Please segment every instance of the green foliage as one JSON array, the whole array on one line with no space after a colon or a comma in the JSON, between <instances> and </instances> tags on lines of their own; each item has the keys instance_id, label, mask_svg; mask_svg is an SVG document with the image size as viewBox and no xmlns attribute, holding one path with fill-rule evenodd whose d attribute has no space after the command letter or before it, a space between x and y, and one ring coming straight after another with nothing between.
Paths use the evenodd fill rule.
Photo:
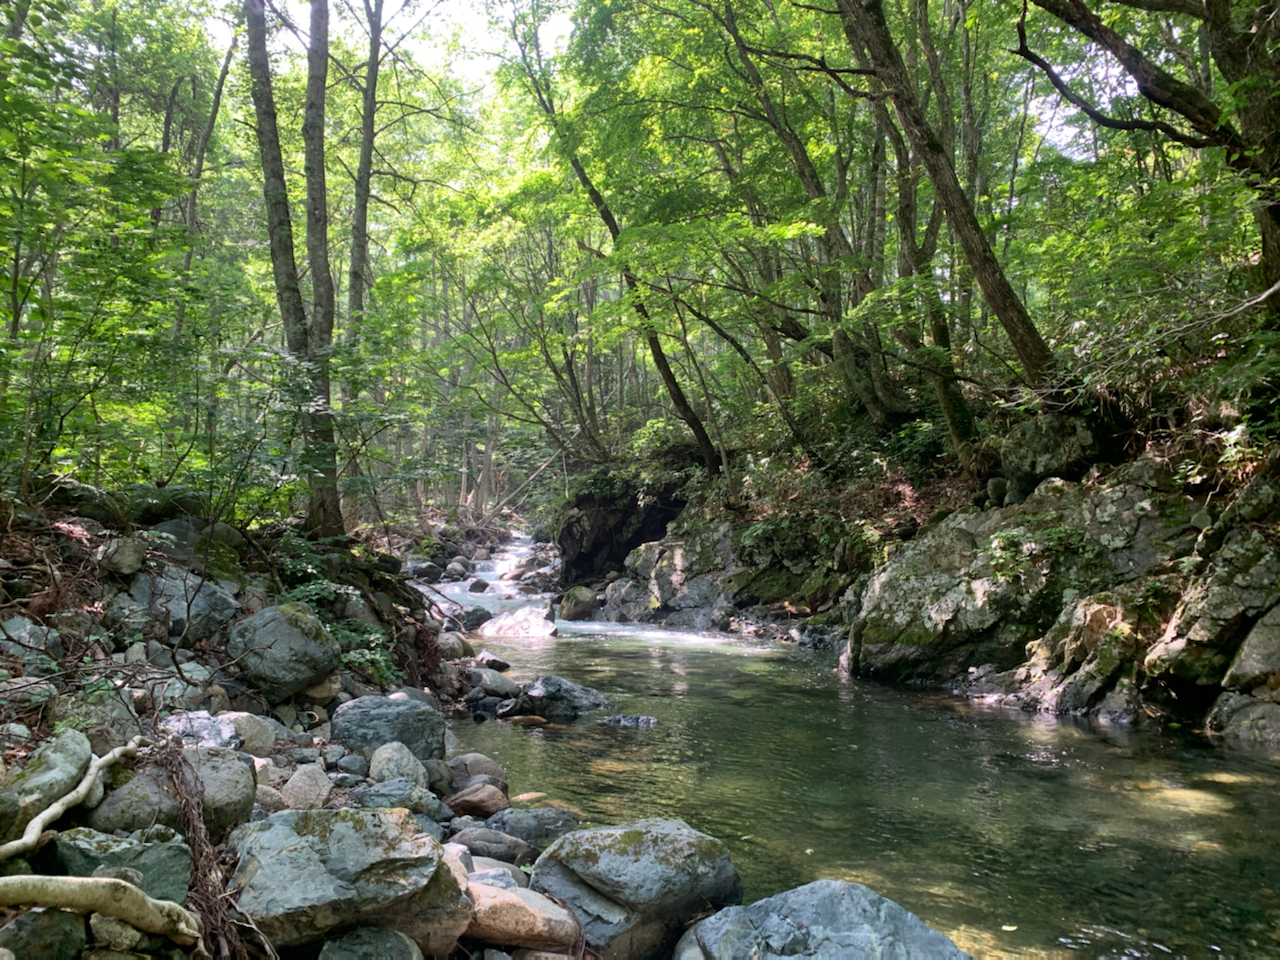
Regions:
<instances>
[{"instance_id":1,"label":"green foliage","mask_svg":"<svg viewBox=\"0 0 1280 960\"><path fill-rule=\"evenodd\" d=\"M948 447L946 428L935 421L919 419L912 421L894 432L885 444L885 450L894 463L899 464L914 481L939 474Z\"/></svg>"},{"instance_id":2,"label":"green foliage","mask_svg":"<svg viewBox=\"0 0 1280 960\"><path fill-rule=\"evenodd\" d=\"M393 642L382 628L355 620L342 620L329 625L330 632L338 642L342 650L342 662L347 667L358 672L379 686L388 686L405 682L406 676L404 671L396 662Z\"/></svg>"},{"instance_id":3,"label":"green foliage","mask_svg":"<svg viewBox=\"0 0 1280 960\"><path fill-rule=\"evenodd\" d=\"M301 602L310 605L320 606L320 601L330 602L340 597L359 597L360 593L357 588L347 585L335 583L325 579L316 579L291 588L281 595L281 599L286 602Z\"/></svg>"},{"instance_id":4,"label":"green foliage","mask_svg":"<svg viewBox=\"0 0 1280 960\"><path fill-rule=\"evenodd\" d=\"M1000 582L1023 579L1033 563L1049 561L1066 556L1075 557L1096 552L1096 548L1080 528L1062 523L1042 524L1053 515L1026 516L1024 524L999 531L989 538L986 551L990 557L990 565L993 577Z\"/></svg>"}]
</instances>

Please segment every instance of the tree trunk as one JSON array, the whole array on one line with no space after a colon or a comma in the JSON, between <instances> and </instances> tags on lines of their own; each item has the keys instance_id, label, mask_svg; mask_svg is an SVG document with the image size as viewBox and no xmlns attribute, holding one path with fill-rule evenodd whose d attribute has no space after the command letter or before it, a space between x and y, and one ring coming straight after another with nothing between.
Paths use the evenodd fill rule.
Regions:
<instances>
[{"instance_id":1,"label":"tree trunk","mask_svg":"<svg viewBox=\"0 0 1280 960\"><path fill-rule=\"evenodd\" d=\"M887 90L900 123L916 155L922 160L953 230L985 298L1007 334L1029 382L1037 386L1045 381L1053 367L1053 356L1004 273L991 248L957 176L950 156L933 130L918 99L902 57L892 37L880 4L865 6L857 0L837 0L851 46L864 46L879 80Z\"/></svg>"},{"instance_id":2,"label":"tree trunk","mask_svg":"<svg viewBox=\"0 0 1280 960\"><path fill-rule=\"evenodd\" d=\"M208 121L196 145L191 175L191 186L184 205L184 220L187 233L187 243L184 255L181 275L184 279L189 277L195 249L196 207L198 189L208 144L212 136L231 63L239 40L238 35L234 35L224 58L215 89ZM171 338L176 342L181 339L185 319L186 301L183 297L176 304Z\"/></svg>"},{"instance_id":3,"label":"tree trunk","mask_svg":"<svg viewBox=\"0 0 1280 960\"><path fill-rule=\"evenodd\" d=\"M335 293L328 248L328 219L325 162L325 105L329 52L329 19L328 0L311 0L310 42L308 49L308 74L302 131L307 199L307 246L313 296L307 355L313 374L312 468L315 472L307 518L307 530L317 537L340 536L345 532L337 483L337 455L329 369L335 314Z\"/></svg>"},{"instance_id":4,"label":"tree trunk","mask_svg":"<svg viewBox=\"0 0 1280 960\"><path fill-rule=\"evenodd\" d=\"M539 106L550 125L552 133L574 173L613 240L616 241L621 231L612 211L579 159L571 137L567 136L547 83L531 57L535 55L520 36L516 27L516 37L528 81ZM691 430L709 476L716 477L721 473L721 459L702 421L688 400L669 363L646 305L636 298L634 308L652 358L678 416ZM635 292L639 285L636 278L624 269L624 278L629 289Z\"/></svg>"},{"instance_id":5,"label":"tree trunk","mask_svg":"<svg viewBox=\"0 0 1280 960\"><path fill-rule=\"evenodd\" d=\"M324 276L328 277L328 317L321 316L313 331L307 319L299 281L283 163L266 44L264 0L247 0L245 7L252 98L254 103L270 250L277 297L289 353L310 368L298 386L299 420L302 429L310 495L306 528L320 537L344 532L336 484L336 464L328 390L327 351L331 335L333 291L325 247L322 263ZM320 135L321 179L318 183L322 217L327 218L323 211L323 94L327 62L327 5L324 0L313 0L312 46L321 45L323 72L317 79L309 75L304 137L307 141L307 179L314 173L311 138ZM314 190L308 184L308 252L315 251L312 225ZM313 285L322 284L316 264L312 263ZM324 309L324 291L316 291L317 307ZM323 6L319 31L316 25L315 6ZM318 105L312 102L313 85L321 92ZM309 65L315 61L309 50ZM319 124L314 114L318 106Z\"/></svg>"},{"instance_id":6,"label":"tree trunk","mask_svg":"<svg viewBox=\"0 0 1280 960\"><path fill-rule=\"evenodd\" d=\"M382 21L384 0L364 0L369 27L369 51L362 100L360 151L354 187L354 200L351 227L351 244L348 280L347 342L353 342L359 339L365 311L366 290L370 285L368 271L368 209L371 193L373 152L376 132L377 92L381 52ZM357 392L352 384L343 384L344 400L354 400Z\"/></svg>"}]
</instances>

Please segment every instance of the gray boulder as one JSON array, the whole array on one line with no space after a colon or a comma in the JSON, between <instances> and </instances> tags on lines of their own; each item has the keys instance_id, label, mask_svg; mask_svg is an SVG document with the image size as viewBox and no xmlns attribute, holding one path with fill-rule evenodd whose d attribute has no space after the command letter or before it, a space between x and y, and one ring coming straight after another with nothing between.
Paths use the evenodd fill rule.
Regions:
<instances>
[{"instance_id":1,"label":"gray boulder","mask_svg":"<svg viewBox=\"0 0 1280 960\"><path fill-rule=\"evenodd\" d=\"M461 624L464 630L474 630L493 618L493 614L485 608L481 606L475 606L466 609L462 615Z\"/></svg>"},{"instance_id":2,"label":"gray boulder","mask_svg":"<svg viewBox=\"0 0 1280 960\"><path fill-rule=\"evenodd\" d=\"M447 631L440 634L437 641L440 657L444 660L457 660L474 654L473 648L459 632Z\"/></svg>"},{"instance_id":3,"label":"gray boulder","mask_svg":"<svg viewBox=\"0 0 1280 960\"><path fill-rule=\"evenodd\" d=\"M148 544L142 539L137 537L111 538L99 548L95 557L108 571L127 577L138 573L146 559Z\"/></svg>"},{"instance_id":4,"label":"gray boulder","mask_svg":"<svg viewBox=\"0 0 1280 960\"><path fill-rule=\"evenodd\" d=\"M228 632L227 654L238 660L246 676L261 689L268 701L278 703L325 678L340 666L341 648L322 623L305 604L288 603L266 608L238 623Z\"/></svg>"},{"instance_id":5,"label":"gray boulder","mask_svg":"<svg viewBox=\"0 0 1280 960\"><path fill-rule=\"evenodd\" d=\"M505 699L518 696L521 692L520 685L496 670L482 667L476 667L467 671L467 679L473 688L482 688L487 695Z\"/></svg>"},{"instance_id":6,"label":"gray boulder","mask_svg":"<svg viewBox=\"0 0 1280 960\"><path fill-rule=\"evenodd\" d=\"M241 612L241 607L231 592L217 582L204 579L192 571L167 566L159 576L141 572L134 580L128 595L153 618L167 623L170 635L184 635L188 641L206 639Z\"/></svg>"},{"instance_id":7,"label":"gray boulder","mask_svg":"<svg viewBox=\"0 0 1280 960\"><path fill-rule=\"evenodd\" d=\"M1051 476L1071 480L1080 479L1103 451L1097 432L1082 418L1059 414L1046 414L1017 426L1002 442L1000 450L1003 471L1010 484L1006 503L1021 503L1041 481Z\"/></svg>"},{"instance_id":8,"label":"gray boulder","mask_svg":"<svg viewBox=\"0 0 1280 960\"><path fill-rule=\"evenodd\" d=\"M540 850L518 838L488 828L468 828L457 832L450 838L451 842L465 846L472 855L515 864L519 866L531 863L538 857Z\"/></svg>"},{"instance_id":9,"label":"gray boulder","mask_svg":"<svg viewBox=\"0 0 1280 960\"><path fill-rule=\"evenodd\" d=\"M423 960L423 954L414 941L399 931L384 927L363 927L335 940L326 941L319 954L320 960L368 960L375 957L379 960Z\"/></svg>"},{"instance_id":10,"label":"gray boulder","mask_svg":"<svg viewBox=\"0 0 1280 960\"><path fill-rule=\"evenodd\" d=\"M496 887L500 889L511 890L521 889L510 872L499 867L475 871L468 874L468 883L477 884Z\"/></svg>"},{"instance_id":11,"label":"gray boulder","mask_svg":"<svg viewBox=\"0 0 1280 960\"><path fill-rule=\"evenodd\" d=\"M432 561L424 561L413 564L410 568L410 577L421 580L427 583L435 583L439 581L443 575L443 571L441 567Z\"/></svg>"},{"instance_id":12,"label":"gray boulder","mask_svg":"<svg viewBox=\"0 0 1280 960\"><path fill-rule=\"evenodd\" d=\"M287 728L277 731L272 722L265 718L249 713L236 711L219 714L218 719L229 721L243 739L240 749L254 757L269 757L273 753L277 736L281 734L287 735Z\"/></svg>"},{"instance_id":13,"label":"gray boulder","mask_svg":"<svg viewBox=\"0 0 1280 960\"><path fill-rule=\"evenodd\" d=\"M401 809L284 811L236 830L228 840L228 849L240 859L229 888L238 895L238 908L248 914L277 949L317 942L330 930L356 926L383 926L405 933L427 954L448 955L470 920L470 904L455 874L448 868L440 842L422 833L412 815Z\"/></svg>"},{"instance_id":14,"label":"gray boulder","mask_svg":"<svg viewBox=\"0 0 1280 960\"><path fill-rule=\"evenodd\" d=\"M375 781L384 781L401 778L407 778L418 786L424 788L428 786L429 778L425 767L403 743L393 742L377 747L369 761L367 775Z\"/></svg>"},{"instance_id":15,"label":"gray boulder","mask_svg":"<svg viewBox=\"0 0 1280 960\"><path fill-rule=\"evenodd\" d=\"M675 960L736 960L745 956L765 960L787 957L812 958L968 958L946 937L897 904L859 884L832 880L820 880L753 903L749 906L732 906L696 923L681 937L674 954Z\"/></svg>"},{"instance_id":16,"label":"gray boulder","mask_svg":"<svg viewBox=\"0 0 1280 960\"><path fill-rule=\"evenodd\" d=\"M506 774L503 768L495 761L483 754L476 752L472 752L453 757L448 762L448 766L454 786L454 790L460 789L464 783L474 777L483 775L506 781Z\"/></svg>"},{"instance_id":17,"label":"gray boulder","mask_svg":"<svg viewBox=\"0 0 1280 960\"><path fill-rule=\"evenodd\" d=\"M82 827L62 832L56 839L58 861L69 876L90 877L101 867L127 867L138 871L142 876L141 889L153 898L181 903L185 901L192 874L192 854L186 842L171 828L158 826L148 830L139 830L124 838Z\"/></svg>"},{"instance_id":18,"label":"gray boulder","mask_svg":"<svg viewBox=\"0 0 1280 960\"><path fill-rule=\"evenodd\" d=\"M1211 733L1220 734L1229 742L1251 745L1273 751L1280 742L1280 704L1227 690L1221 695L1206 719L1206 729Z\"/></svg>"},{"instance_id":19,"label":"gray boulder","mask_svg":"<svg viewBox=\"0 0 1280 960\"><path fill-rule=\"evenodd\" d=\"M479 634L486 638L510 636L531 637L553 637L559 634L554 621L555 613L548 603L522 607L496 616L480 625Z\"/></svg>"},{"instance_id":20,"label":"gray boulder","mask_svg":"<svg viewBox=\"0 0 1280 960\"><path fill-rule=\"evenodd\" d=\"M574 683L558 676L547 675L536 677L525 686L520 701L524 712L558 722L570 722L591 711L608 708L611 704L607 697L597 690Z\"/></svg>"},{"instance_id":21,"label":"gray boulder","mask_svg":"<svg viewBox=\"0 0 1280 960\"><path fill-rule=\"evenodd\" d=\"M17 837L31 820L51 804L73 790L84 777L92 758L90 742L82 732L73 729L64 731L35 751L17 773L10 777L5 786L6 793L16 800L16 805L4 804L0 809L0 839L7 840Z\"/></svg>"},{"instance_id":22,"label":"gray boulder","mask_svg":"<svg viewBox=\"0 0 1280 960\"><path fill-rule=\"evenodd\" d=\"M56 629L38 625L23 616L14 616L0 623L0 650L22 660L26 675L48 675L57 669L51 661L61 659L64 654L64 646Z\"/></svg>"},{"instance_id":23,"label":"gray boulder","mask_svg":"<svg viewBox=\"0 0 1280 960\"><path fill-rule=\"evenodd\" d=\"M595 611L600 606L595 590L585 586L576 586L565 592L561 600L558 615L559 619L567 621L577 621L590 620Z\"/></svg>"},{"instance_id":24,"label":"gray boulder","mask_svg":"<svg viewBox=\"0 0 1280 960\"><path fill-rule=\"evenodd\" d=\"M402 808L416 814L424 815L436 821L447 821L453 818L453 813L442 801L428 790L407 778L401 777L366 786L355 787L351 795L352 801L365 808Z\"/></svg>"},{"instance_id":25,"label":"gray boulder","mask_svg":"<svg viewBox=\"0 0 1280 960\"><path fill-rule=\"evenodd\" d=\"M1026 661L1029 639L1045 636L1063 609L1063 598L1090 596L1147 576L1188 548L1193 503L1182 496L1161 495L1135 485L1097 488L1049 479L1023 504L984 511L969 507L959 509L898 550L872 575L860 597L860 611L850 631L848 665L854 672L895 681L947 681L965 673L969 666L990 664L1007 671Z\"/></svg>"},{"instance_id":26,"label":"gray boulder","mask_svg":"<svg viewBox=\"0 0 1280 960\"><path fill-rule=\"evenodd\" d=\"M133 832L158 824L177 829L181 822L181 808L167 772L159 768L151 767L135 771L128 781L109 792L103 802L92 811L88 824L99 833L113 834L118 831Z\"/></svg>"},{"instance_id":27,"label":"gray boulder","mask_svg":"<svg viewBox=\"0 0 1280 960\"><path fill-rule=\"evenodd\" d=\"M280 792L287 805L293 809L312 809L322 807L326 804L332 794L333 784L325 772L322 764L318 763L301 764L285 784L280 788Z\"/></svg>"},{"instance_id":28,"label":"gray boulder","mask_svg":"<svg viewBox=\"0 0 1280 960\"><path fill-rule=\"evenodd\" d=\"M43 960L78 960L87 942L85 915L55 909L35 908L17 917L0 929L0 949L7 950L16 958L39 958Z\"/></svg>"},{"instance_id":29,"label":"gray boulder","mask_svg":"<svg viewBox=\"0 0 1280 960\"><path fill-rule=\"evenodd\" d=\"M158 550L175 559L186 559L191 557L200 538L200 528L188 518L176 517L155 524L144 534L155 546Z\"/></svg>"},{"instance_id":30,"label":"gray boulder","mask_svg":"<svg viewBox=\"0 0 1280 960\"><path fill-rule=\"evenodd\" d=\"M600 619L613 622L639 622L645 620L651 612L659 606L658 600L652 596L646 586L632 579L622 578L610 583L605 592L605 604L599 615Z\"/></svg>"},{"instance_id":31,"label":"gray boulder","mask_svg":"<svg viewBox=\"0 0 1280 960\"><path fill-rule=\"evenodd\" d=\"M185 781L184 792L201 792L204 824L212 842L218 844L232 827L250 819L256 793L254 769L233 751L219 748L190 748L184 751L184 759L191 765L184 774ZM89 825L102 833L130 832L146 828L157 823L181 830L183 826L180 803L168 773L163 769L152 767L138 771L123 785L111 791L90 816Z\"/></svg>"},{"instance_id":32,"label":"gray boulder","mask_svg":"<svg viewBox=\"0 0 1280 960\"><path fill-rule=\"evenodd\" d=\"M161 721L159 725L161 730L179 737L184 746L217 747L238 750L244 745L244 739L231 719L222 716L214 717L206 710L172 714Z\"/></svg>"},{"instance_id":33,"label":"gray boulder","mask_svg":"<svg viewBox=\"0 0 1280 960\"><path fill-rule=\"evenodd\" d=\"M100 756L125 743L142 732L141 723L134 706L129 688L113 687L104 692L62 694L53 703L53 718L55 723L75 728L85 733L95 754Z\"/></svg>"},{"instance_id":34,"label":"gray boulder","mask_svg":"<svg viewBox=\"0 0 1280 960\"><path fill-rule=\"evenodd\" d=\"M481 856L470 857L472 872L485 871L501 869L507 872L517 887L524 888L528 886L528 875L524 870L511 863ZM466 855L470 856L469 850Z\"/></svg>"},{"instance_id":35,"label":"gray boulder","mask_svg":"<svg viewBox=\"0 0 1280 960\"><path fill-rule=\"evenodd\" d=\"M578 828L578 822L575 816L567 810L551 807L528 809L509 808L494 814L486 820L486 827L518 838L538 848L546 848L558 838Z\"/></svg>"},{"instance_id":36,"label":"gray boulder","mask_svg":"<svg viewBox=\"0 0 1280 960\"><path fill-rule=\"evenodd\" d=\"M358 697L342 705L333 713L330 739L368 757L384 743L401 742L421 761L444 758L445 721L438 711L424 703L407 699L395 699L379 696Z\"/></svg>"},{"instance_id":37,"label":"gray boulder","mask_svg":"<svg viewBox=\"0 0 1280 960\"><path fill-rule=\"evenodd\" d=\"M1254 625L1245 638L1222 682L1223 687L1247 690L1260 686L1274 687L1276 678L1280 676L1280 606L1275 606Z\"/></svg>"},{"instance_id":38,"label":"gray boulder","mask_svg":"<svg viewBox=\"0 0 1280 960\"><path fill-rule=\"evenodd\" d=\"M183 751L190 761L203 793L203 820L211 842L218 844L230 829L250 818L256 793L254 769L235 752L227 749L199 747Z\"/></svg>"},{"instance_id":39,"label":"gray boulder","mask_svg":"<svg viewBox=\"0 0 1280 960\"><path fill-rule=\"evenodd\" d=\"M1149 677L1161 680L1172 677L1193 681L1200 686L1223 683L1235 660L1242 625L1264 619L1263 615L1280 602L1280 558L1257 529L1233 530L1215 556L1205 576L1193 583L1184 596L1178 615L1162 637L1147 650L1143 665ZM1236 665L1232 683L1244 683L1265 671L1271 626L1270 621L1259 631L1254 644L1243 660Z\"/></svg>"},{"instance_id":40,"label":"gray boulder","mask_svg":"<svg viewBox=\"0 0 1280 960\"><path fill-rule=\"evenodd\" d=\"M582 924L587 943L604 957L651 958L667 955L686 922L710 909L737 904L742 901L742 884L723 843L677 820L649 819L618 826L576 831L562 836L537 859L529 887L564 902Z\"/></svg>"}]
</instances>

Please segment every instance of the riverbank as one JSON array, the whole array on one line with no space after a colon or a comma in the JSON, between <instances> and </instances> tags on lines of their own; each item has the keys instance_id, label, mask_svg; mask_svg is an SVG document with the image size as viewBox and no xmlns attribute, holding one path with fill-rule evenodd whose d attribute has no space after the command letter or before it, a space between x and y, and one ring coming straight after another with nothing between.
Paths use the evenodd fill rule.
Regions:
<instances>
[{"instance_id":1,"label":"riverbank","mask_svg":"<svg viewBox=\"0 0 1280 960\"><path fill-rule=\"evenodd\" d=\"M584 944L607 956L667 956L690 922L703 918L704 932L681 947L682 957L737 955L743 924L766 926L774 908L757 904L726 930L705 919L707 905L734 908L742 887L724 844L671 817L584 830L554 806L511 810L505 771L477 752L446 758L444 713L471 713L472 693L513 693L493 658L469 659L465 640L445 631L390 557L351 544L322 553L281 533L272 544L182 510L181 515L120 531L85 516L25 514L21 533L9 532L10 554L79 561L76 582L46 562L50 583L68 588L57 603L41 591L4 623L6 778L0 788L0 903L8 904L0 948L12 956L176 956L175 950L325 956L471 956L501 948L581 955ZM802 891L776 909L804 920L813 951L834 943L927 943L930 955L955 948L903 910L852 884L827 885ZM561 704L575 685L549 678L515 688L528 719L572 723L578 708ZM479 545L454 543L441 571L485 563ZM575 886L602 857L609 858L594 887ZM429 681L430 687L386 676L398 668ZM609 922L599 925L600 897L614 897Z\"/></svg>"},{"instance_id":2,"label":"riverbank","mask_svg":"<svg viewBox=\"0 0 1280 960\"><path fill-rule=\"evenodd\" d=\"M605 576L587 582L587 593L600 598L589 618L784 638L808 646L837 645L846 675L944 689L994 705L1118 724L1200 728L1231 747L1280 751L1280 563L1275 532L1280 521L1280 455L1272 455L1237 488L1208 487L1192 463L1152 455L1114 468L1095 467L1080 481L1028 474L1018 484L994 479L968 502L884 531L862 518L841 519L830 505L761 495L755 519L710 500L690 504L661 539L635 545L622 559L597 553Z\"/></svg>"}]
</instances>

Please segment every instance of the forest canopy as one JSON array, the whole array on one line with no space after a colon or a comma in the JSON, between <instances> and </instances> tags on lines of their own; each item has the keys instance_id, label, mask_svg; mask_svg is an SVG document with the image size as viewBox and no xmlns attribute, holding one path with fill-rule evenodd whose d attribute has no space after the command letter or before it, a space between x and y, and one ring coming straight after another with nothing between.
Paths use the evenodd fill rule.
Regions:
<instances>
[{"instance_id":1,"label":"forest canopy","mask_svg":"<svg viewBox=\"0 0 1280 960\"><path fill-rule=\"evenodd\" d=\"M547 502L569 477L600 467L635 467L721 484L730 499L770 489L777 471L801 471L824 482L948 471L980 484L998 464L997 444L1012 423L1044 411L1074 411L1106 423L1119 446L1183 443L1228 467L1271 438L1280 278L1280 80L1271 8L1213 0L917 0L736 3L732 0L503 0L471 7L393 0L181 4L166 0L8 0L0 11L0 478L11 495L41 499L61 484L194 488L239 522L300 512L315 536L434 514L486 521L504 506Z\"/></svg>"}]
</instances>

